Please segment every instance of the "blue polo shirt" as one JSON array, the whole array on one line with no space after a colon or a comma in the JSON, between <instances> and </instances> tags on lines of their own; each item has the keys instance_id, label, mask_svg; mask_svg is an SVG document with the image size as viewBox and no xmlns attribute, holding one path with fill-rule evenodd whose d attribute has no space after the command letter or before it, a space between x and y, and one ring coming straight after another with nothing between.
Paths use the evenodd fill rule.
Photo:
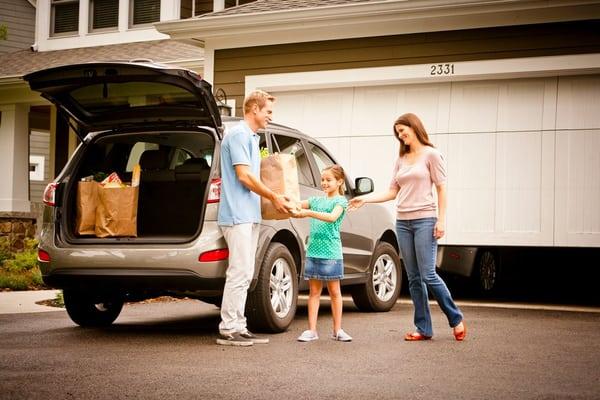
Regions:
<instances>
[{"instance_id":1,"label":"blue polo shirt","mask_svg":"<svg viewBox=\"0 0 600 400\"><path fill-rule=\"evenodd\" d=\"M251 172L260 179L260 163L259 136L253 132L245 121L241 122L226 133L222 142L220 162L221 172L221 192L218 216L218 225L229 226L246 223L260 223L261 215L260 196L246 188L238 179L235 170L235 165L248 165Z\"/></svg>"}]
</instances>

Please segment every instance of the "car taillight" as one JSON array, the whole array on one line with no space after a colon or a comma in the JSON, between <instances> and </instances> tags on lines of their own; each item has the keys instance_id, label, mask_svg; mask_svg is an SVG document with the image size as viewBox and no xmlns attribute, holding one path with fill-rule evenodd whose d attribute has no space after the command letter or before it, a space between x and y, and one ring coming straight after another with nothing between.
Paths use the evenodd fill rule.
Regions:
<instances>
[{"instance_id":1,"label":"car taillight","mask_svg":"<svg viewBox=\"0 0 600 400\"><path fill-rule=\"evenodd\" d=\"M217 250L213 250L200 254L199 259L200 262L211 262L224 260L228 259L229 255L229 253L228 249L215 249Z\"/></svg>"},{"instance_id":2,"label":"car taillight","mask_svg":"<svg viewBox=\"0 0 600 400\"><path fill-rule=\"evenodd\" d=\"M38 250L38 261L41 262L50 262L51 260L49 253L46 252L46 251L39 249Z\"/></svg>"},{"instance_id":3,"label":"car taillight","mask_svg":"<svg viewBox=\"0 0 600 400\"><path fill-rule=\"evenodd\" d=\"M46 205L51 206L55 206L55 195L58 184L54 182L52 182L47 185L44 191L43 196L43 201Z\"/></svg>"},{"instance_id":4,"label":"car taillight","mask_svg":"<svg viewBox=\"0 0 600 400\"><path fill-rule=\"evenodd\" d=\"M214 178L216 179L212 179L210 183L208 197L207 202L210 203L216 203L220 201L221 182L221 178Z\"/></svg>"}]
</instances>

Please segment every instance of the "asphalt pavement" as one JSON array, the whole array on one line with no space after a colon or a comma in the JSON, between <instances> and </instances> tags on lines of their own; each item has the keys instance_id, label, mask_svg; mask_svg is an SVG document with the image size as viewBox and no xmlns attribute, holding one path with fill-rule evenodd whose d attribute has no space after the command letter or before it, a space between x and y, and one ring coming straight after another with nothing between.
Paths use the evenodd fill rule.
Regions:
<instances>
[{"instance_id":1,"label":"asphalt pavement","mask_svg":"<svg viewBox=\"0 0 600 400\"><path fill-rule=\"evenodd\" d=\"M600 313L591 309L525 309L516 305L506 308L495 305L462 304L469 330L466 342L455 342L445 319L437 306L432 306L435 338L427 342L407 343L401 337L412 327L412 306L405 298L388 313L362 313L346 300L343 328L355 338L352 343L338 343L327 338L331 320L327 300L323 301L319 320L320 340L310 343L297 343L296 338L306 327L306 302L302 298L297 317L287 332L269 336L272 343L248 348L221 347L215 344L219 313L214 306L192 300L127 304L114 326L104 329L82 329L71 322L65 312L0 314L0 399L162 399L169 398L194 399L468 399L600 399Z\"/></svg>"}]
</instances>

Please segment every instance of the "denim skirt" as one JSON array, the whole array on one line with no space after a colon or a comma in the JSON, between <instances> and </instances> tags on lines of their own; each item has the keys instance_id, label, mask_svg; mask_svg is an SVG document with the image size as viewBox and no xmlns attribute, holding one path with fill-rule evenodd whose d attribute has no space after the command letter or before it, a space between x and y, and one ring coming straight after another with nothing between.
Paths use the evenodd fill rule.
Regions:
<instances>
[{"instance_id":1,"label":"denim skirt","mask_svg":"<svg viewBox=\"0 0 600 400\"><path fill-rule=\"evenodd\" d=\"M304 273L304 279L307 280L311 279L327 281L328 280L338 280L343 278L343 260L339 259L326 259L307 257L306 259Z\"/></svg>"}]
</instances>

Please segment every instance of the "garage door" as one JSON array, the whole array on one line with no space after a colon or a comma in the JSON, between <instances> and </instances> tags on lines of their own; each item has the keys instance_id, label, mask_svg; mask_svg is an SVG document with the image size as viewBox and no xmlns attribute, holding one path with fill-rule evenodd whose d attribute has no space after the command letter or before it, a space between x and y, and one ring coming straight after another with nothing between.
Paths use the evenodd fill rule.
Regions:
<instances>
[{"instance_id":1,"label":"garage door","mask_svg":"<svg viewBox=\"0 0 600 400\"><path fill-rule=\"evenodd\" d=\"M352 176L368 176L374 178L376 190L387 189L398 145L392 134L392 122L404 112L413 112L421 117L433 141L447 158L449 197L446 244L600 246L600 160L600 76L563 77L344 88L303 91L276 92L275 122L295 127L318 139L328 147Z\"/></svg>"}]
</instances>

